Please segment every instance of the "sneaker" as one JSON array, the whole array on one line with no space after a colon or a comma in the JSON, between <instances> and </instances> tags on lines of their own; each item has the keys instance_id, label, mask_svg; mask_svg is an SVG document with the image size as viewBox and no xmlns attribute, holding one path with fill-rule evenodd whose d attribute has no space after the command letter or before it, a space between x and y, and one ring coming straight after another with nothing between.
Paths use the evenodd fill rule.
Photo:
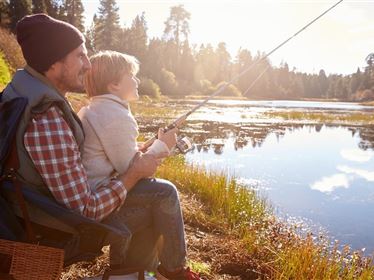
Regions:
<instances>
[{"instance_id":1,"label":"sneaker","mask_svg":"<svg viewBox=\"0 0 374 280\"><path fill-rule=\"evenodd\" d=\"M191 271L189 267L183 269L177 272L172 273L167 271L161 266L157 267L156 278L158 280L199 280L201 279L198 273Z\"/></svg>"}]
</instances>

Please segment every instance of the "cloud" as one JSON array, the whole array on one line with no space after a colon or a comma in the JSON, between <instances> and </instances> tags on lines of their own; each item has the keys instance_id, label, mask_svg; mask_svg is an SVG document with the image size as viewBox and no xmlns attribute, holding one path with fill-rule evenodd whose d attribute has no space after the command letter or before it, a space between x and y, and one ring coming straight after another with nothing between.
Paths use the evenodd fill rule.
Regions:
<instances>
[{"instance_id":1,"label":"cloud","mask_svg":"<svg viewBox=\"0 0 374 280\"><path fill-rule=\"evenodd\" d=\"M356 162L367 162L371 160L373 158L374 154L373 152L368 151L364 151L360 149L345 149L340 152L341 156L345 159Z\"/></svg>"},{"instance_id":2,"label":"cloud","mask_svg":"<svg viewBox=\"0 0 374 280\"><path fill-rule=\"evenodd\" d=\"M337 168L338 170L347 174L353 174L360 177L365 179L370 182L374 182L374 171L370 171L362 169L357 168L353 168L346 166L338 166Z\"/></svg>"},{"instance_id":3,"label":"cloud","mask_svg":"<svg viewBox=\"0 0 374 280\"><path fill-rule=\"evenodd\" d=\"M348 189L349 187L349 179L347 175L345 174L335 174L333 175L328 177L324 177L318 181L314 182L316 183L311 184L310 188L313 190L317 190L324 193L330 193L334 191L335 189L340 188L344 188Z\"/></svg>"}]
</instances>

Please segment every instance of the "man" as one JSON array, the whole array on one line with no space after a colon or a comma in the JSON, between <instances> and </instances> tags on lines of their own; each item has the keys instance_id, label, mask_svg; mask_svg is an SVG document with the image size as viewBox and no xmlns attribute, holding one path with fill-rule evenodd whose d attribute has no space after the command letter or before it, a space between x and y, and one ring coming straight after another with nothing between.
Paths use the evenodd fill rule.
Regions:
<instances>
[{"instance_id":1,"label":"man","mask_svg":"<svg viewBox=\"0 0 374 280\"><path fill-rule=\"evenodd\" d=\"M21 47L27 66L23 69L17 71L12 80L5 89L3 97L4 101L20 96L28 98L28 104L23 114L16 136L17 151L20 161L18 176L24 183L55 200L67 208L75 211L86 217L121 228L126 225L133 235L130 244L123 240L107 240L111 245L110 262L111 268L122 268L135 265L150 268L150 256L160 236L163 236L163 248L159 251L160 265L158 269L158 279L199 279L197 275L185 267L186 250L183 223L178 195L174 185L167 181L156 179L146 179L154 174L159 163L158 159L151 155L138 155L126 172L114 178L106 185L101 186L94 191L89 186L86 173L81 162L81 154L84 135L80 122L65 98L67 91L84 92L84 74L90 67L83 36L74 26L42 14L23 17L17 24L17 40ZM163 134L167 137L176 139L176 130Z\"/></svg>"}]
</instances>

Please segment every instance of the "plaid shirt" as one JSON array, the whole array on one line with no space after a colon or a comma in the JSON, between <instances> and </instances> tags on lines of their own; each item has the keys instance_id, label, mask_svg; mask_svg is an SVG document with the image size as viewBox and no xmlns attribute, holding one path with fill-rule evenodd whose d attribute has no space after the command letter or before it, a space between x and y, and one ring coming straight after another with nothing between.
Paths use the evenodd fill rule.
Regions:
<instances>
[{"instance_id":1,"label":"plaid shirt","mask_svg":"<svg viewBox=\"0 0 374 280\"><path fill-rule=\"evenodd\" d=\"M99 187L93 192L88 184L86 172L82 164L80 152L72 131L64 119L60 110L56 107L52 107L44 113L35 116L28 126L24 138L25 147L48 188L57 201L66 207L75 211L89 218L100 221L123 204L127 193L122 181L113 179L107 184Z\"/></svg>"}]
</instances>

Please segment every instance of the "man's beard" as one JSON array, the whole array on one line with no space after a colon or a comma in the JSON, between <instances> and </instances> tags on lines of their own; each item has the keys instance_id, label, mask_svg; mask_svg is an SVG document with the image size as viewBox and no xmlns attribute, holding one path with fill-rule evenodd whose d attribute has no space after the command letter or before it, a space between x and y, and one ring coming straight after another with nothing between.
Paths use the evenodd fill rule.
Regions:
<instances>
[{"instance_id":1,"label":"man's beard","mask_svg":"<svg viewBox=\"0 0 374 280\"><path fill-rule=\"evenodd\" d=\"M81 84L78 80L78 76L81 77L84 75L85 71L83 70L80 71L76 77L73 77L68 75L69 71L68 68L64 67L64 70L61 75L60 80L60 84L62 88L64 88L66 92L84 93L85 92L85 88L83 82Z\"/></svg>"}]
</instances>

